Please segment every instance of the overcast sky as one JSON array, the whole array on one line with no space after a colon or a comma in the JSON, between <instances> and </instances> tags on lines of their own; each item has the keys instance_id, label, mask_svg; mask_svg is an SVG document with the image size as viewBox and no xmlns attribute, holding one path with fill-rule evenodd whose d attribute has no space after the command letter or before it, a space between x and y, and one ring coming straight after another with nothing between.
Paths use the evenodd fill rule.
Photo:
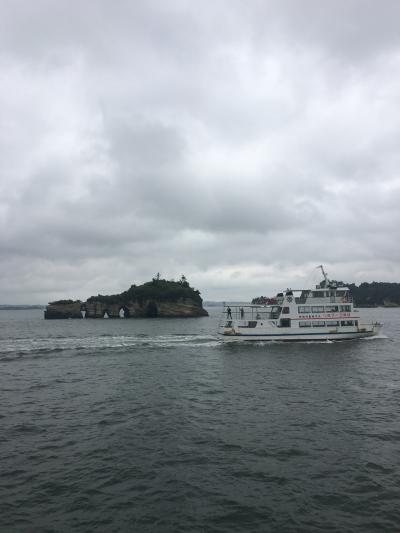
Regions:
<instances>
[{"instance_id":1,"label":"overcast sky","mask_svg":"<svg viewBox=\"0 0 400 533\"><path fill-rule=\"evenodd\" d=\"M169 280L184 273L205 299L246 299L319 280L314 267L323 263L331 277L348 281L400 281L400 2L396 0L161 0L144 2L137 0L0 0L0 303L45 303L56 298L86 298L92 294L117 292L152 278L158 272Z\"/></svg>"}]
</instances>

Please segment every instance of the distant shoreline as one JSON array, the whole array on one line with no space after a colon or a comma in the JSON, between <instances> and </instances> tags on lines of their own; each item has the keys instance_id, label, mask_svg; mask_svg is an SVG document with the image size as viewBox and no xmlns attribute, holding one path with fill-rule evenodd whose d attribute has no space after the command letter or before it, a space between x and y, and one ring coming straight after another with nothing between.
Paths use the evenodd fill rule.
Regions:
<instances>
[{"instance_id":1,"label":"distant shoreline","mask_svg":"<svg viewBox=\"0 0 400 533\"><path fill-rule=\"evenodd\" d=\"M24 310L35 309L39 309L43 310L47 306L43 305L16 305L6 304L4 305L0 305L0 311L3 310Z\"/></svg>"},{"instance_id":2,"label":"distant shoreline","mask_svg":"<svg viewBox=\"0 0 400 533\"><path fill-rule=\"evenodd\" d=\"M0 311L5 310L26 310L37 309L44 310L47 306L38 304L34 305L19 305L5 304L0 306ZM400 306L396 304L386 305L359 305L355 304L355 308L368 308L372 309L377 308L386 308L384 309L399 308ZM206 307L223 307L224 303L223 301L207 301L202 304ZM226 301L225 303L231 304L236 302Z\"/></svg>"}]
</instances>

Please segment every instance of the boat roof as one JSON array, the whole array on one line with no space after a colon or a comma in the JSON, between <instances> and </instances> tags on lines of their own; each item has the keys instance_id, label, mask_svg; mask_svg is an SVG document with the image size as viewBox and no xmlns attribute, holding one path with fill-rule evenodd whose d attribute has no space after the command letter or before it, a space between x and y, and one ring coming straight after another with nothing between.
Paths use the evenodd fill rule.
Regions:
<instances>
[{"instance_id":1,"label":"boat roof","mask_svg":"<svg viewBox=\"0 0 400 533\"><path fill-rule=\"evenodd\" d=\"M281 293L285 293L290 292L297 293L317 291L335 290L348 291L350 291L349 287L342 285L344 286L334 286L322 287L318 285L315 288L311 289L294 289L288 288Z\"/></svg>"}]
</instances>

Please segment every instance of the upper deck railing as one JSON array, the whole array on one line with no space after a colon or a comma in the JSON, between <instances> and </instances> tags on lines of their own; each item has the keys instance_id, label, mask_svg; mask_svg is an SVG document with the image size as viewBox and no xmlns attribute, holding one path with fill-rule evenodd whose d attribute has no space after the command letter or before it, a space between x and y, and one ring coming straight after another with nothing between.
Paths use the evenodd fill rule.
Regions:
<instances>
[{"instance_id":1,"label":"upper deck railing","mask_svg":"<svg viewBox=\"0 0 400 533\"><path fill-rule=\"evenodd\" d=\"M282 303L278 298L278 305L248 305L250 304L234 305L224 304L221 320L226 322L230 320L241 321L275 320L280 318L282 309L288 304L280 305ZM309 306L309 309L292 309L291 313L320 312L329 312L350 311L350 305L348 309L344 309L345 304L352 304L352 299L350 296L346 297L333 297L316 298L309 295L307 298L295 297L295 305ZM337 306L336 311L332 308L332 304L342 304ZM318 310L313 306L322 306L322 311Z\"/></svg>"},{"instance_id":2,"label":"upper deck railing","mask_svg":"<svg viewBox=\"0 0 400 533\"><path fill-rule=\"evenodd\" d=\"M280 314L280 306L272 305L274 306L250 305L232 305L224 304L223 315L223 320L245 320L249 321L256 320L262 320L277 319Z\"/></svg>"}]
</instances>

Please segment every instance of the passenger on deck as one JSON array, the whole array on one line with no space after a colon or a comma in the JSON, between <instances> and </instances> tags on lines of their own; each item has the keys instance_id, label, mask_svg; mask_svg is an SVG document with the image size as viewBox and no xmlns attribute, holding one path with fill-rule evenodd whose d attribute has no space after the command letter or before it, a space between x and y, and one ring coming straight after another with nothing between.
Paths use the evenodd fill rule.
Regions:
<instances>
[{"instance_id":1,"label":"passenger on deck","mask_svg":"<svg viewBox=\"0 0 400 533\"><path fill-rule=\"evenodd\" d=\"M231 309L229 306L227 309L227 318L233 319L232 318Z\"/></svg>"}]
</instances>

